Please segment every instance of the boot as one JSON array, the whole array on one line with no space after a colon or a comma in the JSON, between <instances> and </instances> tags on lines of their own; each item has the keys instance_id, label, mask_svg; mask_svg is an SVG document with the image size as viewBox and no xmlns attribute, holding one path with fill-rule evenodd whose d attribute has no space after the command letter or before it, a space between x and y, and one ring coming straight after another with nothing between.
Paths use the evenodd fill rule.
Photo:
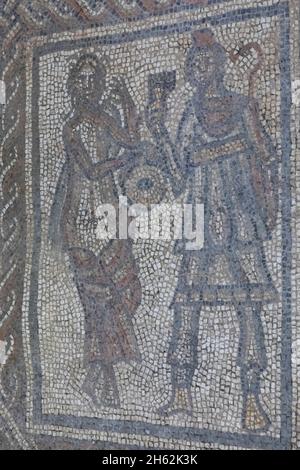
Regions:
<instances>
[{"instance_id":1,"label":"boot","mask_svg":"<svg viewBox=\"0 0 300 470\"><path fill-rule=\"evenodd\" d=\"M263 408L260 402L259 396L251 393L246 396L244 400L243 420L243 429L254 432L265 431L269 428L270 424L270 420L267 414Z\"/></svg>"},{"instance_id":2,"label":"boot","mask_svg":"<svg viewBox=\"0 0 300 470\"><path fill-rule=\"evenodd\" d=\"M168 403L159 409L159 414L166 416L170 416L175 415L178 413L183 413L191 416L193 411L193 407L192 400L191 391L190 387L179 387L181 388L175 386L172 391L171 397Z\"/></svg>"},{"instance_id":3,"label":"boot","mask_svg":"<svg viewBox=\"0 0 300 470\"><path fill-rule=\"evenodd\" d=\"M244 374L244 391L242 423L244 429L254 432L263 431L267 430L270 424L270 420L262 405L260 401L260 371L258 366L253 366L247 368Z\"/></svg>"},{"instance_id":4,"label":"boot","mask_svg":"<svg viewBox=\"0 0 300 470\"><path fill-rule=\"evenodd\" d=\"M99 376L101 372L101 369L99 369L99 365L93 363L90 366L87 373L82 386L82 391L88 395L92 402L95 406L99 407L102 405L101 404L98 399L98 395L97 393L99 381Z\"/></svg>"}]
</instances>

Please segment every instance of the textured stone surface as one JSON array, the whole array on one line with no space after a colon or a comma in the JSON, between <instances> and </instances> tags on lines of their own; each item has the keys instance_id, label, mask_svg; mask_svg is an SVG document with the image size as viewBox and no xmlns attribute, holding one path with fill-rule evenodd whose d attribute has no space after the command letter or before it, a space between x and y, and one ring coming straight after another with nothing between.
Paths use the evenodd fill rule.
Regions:
<instances>
[{"instance_id":1,"label":"textured stone surface","mask_svg":"<svg viewBox=\"0 0 300 470\"><path fill-rule=\"evenodd\" d=\"M89 0L11 1L0 2L0 111L1 115L0 142L0 448L24 449L159 448L261 448L266 449L297 448L299 331L297 312L298 248L297 214L299 149L299 6L297 0L110 0L104 3ZM204 236L202 246L190 251L186 240L144 238L141 234L146 230L145 212L139 216L140 237L100 238L99 206L109 203L117 212L122 196L131 204L199 205L203 208ZM129 230L137 215L132 212L122 227Z\"/></svg>"}]
</instances>

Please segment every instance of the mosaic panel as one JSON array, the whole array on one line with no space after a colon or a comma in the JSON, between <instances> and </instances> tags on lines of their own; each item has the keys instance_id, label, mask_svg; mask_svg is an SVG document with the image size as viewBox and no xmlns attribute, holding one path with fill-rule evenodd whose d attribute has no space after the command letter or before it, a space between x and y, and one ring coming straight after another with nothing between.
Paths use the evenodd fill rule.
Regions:
<instances>
[{"instance_id":1,"label":"mosaic panel","mask_svg":"<svg viewBox=\"0 0 300 470\"><path fill-rule=\"evenodd\" d=\"M137 1L112 0L104 4L90 1L4 2L0 9L2 47L0 108L2 121L0 141L1 171L0 402L0 448L163 448L167 449L238 448L297 448L297 373L299 336L297 318L297 138L299 115L299 6L296 1L185 0ZM183 224L187 223L189 207L198 209L183 237L166 237L167 208L185 208ZM202 223L200 245L192 246L189 236L199 217ZM118 214L116 236L108 236L108 210ZM153 220L159 220L159 235L152 236ZM172 213L172 235L180 216ZM106 236L100 236L104 224Z\"/></svg>"}]
</instances>

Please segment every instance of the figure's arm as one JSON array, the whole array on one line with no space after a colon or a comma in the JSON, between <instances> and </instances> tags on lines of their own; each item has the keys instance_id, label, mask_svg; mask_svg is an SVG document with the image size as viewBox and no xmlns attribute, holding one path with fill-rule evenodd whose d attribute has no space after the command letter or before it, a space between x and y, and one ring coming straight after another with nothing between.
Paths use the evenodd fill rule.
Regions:
<instances>
[{"instance_id":1,"label":"figure's arm","mask_svg":"<svg viewBox=\"0 0 300 470\"><path fill-rule=\"evenodd\" d=\"M114 138L116 140L123 146L129 148L135 147L140 140L139 129L139 118L137 114L136 106L129 92L125 82L122 78L117 78L115 77L112 82L109 96L101 106L96 109L96 107L91 111L103 116L102 117L108 130ZM121 119L117 119L106 110L121 107L124 119L124 124L122 125Z\"/></svg>"},{"instance_id":2,"label":"figure's arm","mask_svg":"<svg viewBox=\"0 0 300 470\"><path fill-rule=\"evenodd\" d=\"M243 113L240 118L242 124L244 123L244 131L230 139L223 140L219 140L214 143L207 144L201 146L196 143L191 152L191 166L199 166L213 162L221 157L223 158L227 156L230 157L234 154L247 152L253 147L260 154L261 163L269 163L276 160L276 153L274 147L270 138L263 127L260 121L257 103L253 99L249 101L246 99L243 107Z\"/></svg>"},{"instance_id":3,"label":"figure's arm","mask_svg":"<svg viewBox=\"0 0 300 470\"><path fill-rule=\"evenodd\" d=\"M263 164L267 164L277 160L276 150L269 135L268 134L260 121L258 104L256 100L251 99L248 106L245 109L245 126L250 139L251 143L255 148L259 152L261 160Z\"/></svg>"},{"instance_id":4,"label":"figure's arm","mask_svg":"<svg viewBox=\"0 0 300 470\"><path fill-rule=\"evenodd\" d=\"M127 158L118 158L116 159L109 159L105 161L99 162L94 165L94 178L97 179L105 176L111 172L117 171L119 169L125 166L129 163L129 159Z\"/></svg>"},{"instance_id":5,"label":"figure's arm","mask_svg":"<svg viewBox=\"0 0 300 470\"><path fill-rule=\"evenodd\" d=\"M192 149L191 154L191 166L195 167L208 164L213 162L220 158L230 157L239 153L247 152L249 149L249 145L246 138L243 136L236 136L230 140L224 141L219 141L214 144L204 145L199 148L197 147Z\"/></svg>"},{"instance_id":6,"label":"figure's arm","mask_svg":"<svg viewBox=\"0 0 300 470\"><path fill-rule=\"evenodd\" d=\"M112 91L114 91L120 99L122 109L124 113L125 127L129 133L133 140L139 140L139 118L137 112L136 106L133 100L123 79L121 78L119 79L115 78L113 84Z\"/></svg>"},{"instance_id":7,"label":"figure's arm","mask_svg":"<svg viewBox=\"0 0 300 470\"><path fill-rule=\"evenodd\" d=\"M89 179L94 180L99 178L105 176L112 171L116 171L127 163L127 159L111 159L98 163L94 163L91 159L80 138L74 131L74 126L77 121L75 117L65 125L63 133L65 145L66 145L67 154L73 157L76 161L85 175Z\"/></svg>"},{"instance_id":8,"label":"figure's arm","mask_svg":"<svg viewBox=\"0 0 300 470\"><path fill-rule=\"evenodd\" d=\"M137 145L138 141L136 135L132 136L127 129L123 127L112 117L105 111L101 107L95 108L87 107L84 109L85 117L88 119L97 127L106 128L109 133L121 146L129 148L133 148Z\"/></svg>"},{"instance_id":9,"label":"figure's arm","mask_svg":"<svg viewBox=\"0 0 300 470\"><path fill-rule=\"evenodd\" d=\"M177 153L182 171L186 173L191 163L195 147L195 141L194 128L195 118L194 114L193 105L190 100L185 107L180 121L178 127L176 139L176 145ZM197 142L197 145L200 145L200 142Z\"/></svg>"},{"instance_id":10,"label":"figure's arm","mask_svg":"<svg viewBox=\"0 0 300 470\"><path fill-rule=\"evenodd\" d=\"M276 150L269 135L260 121L258 106L256 100L251 100L248 107L245 110L245 125L253 152L251 160L251 177L252 185L256 195L257 200L265 216L266 224L271 231L276 223L279 204L279 169L278 167L279 161Z\"/></svg>"}]
</instances>

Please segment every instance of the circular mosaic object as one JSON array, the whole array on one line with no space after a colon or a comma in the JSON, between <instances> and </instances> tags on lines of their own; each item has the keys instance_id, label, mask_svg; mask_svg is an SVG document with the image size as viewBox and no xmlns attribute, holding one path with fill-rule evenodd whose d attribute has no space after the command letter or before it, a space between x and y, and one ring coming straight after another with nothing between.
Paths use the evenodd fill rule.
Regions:
<instances>
[{"instance_id":1,"label":"circular mosaic object","mask_svg":"<svg viewBox=\"0 0 300 470\"><path fill-rule=\"evenodd\" d=\"M166 186L164 178L160 170L154 167L147 165L140 165L132 170L125 183L125 190L127 196L132 202L147 205L160 203L166 192Z\"/></svg>"}]
</instances>

